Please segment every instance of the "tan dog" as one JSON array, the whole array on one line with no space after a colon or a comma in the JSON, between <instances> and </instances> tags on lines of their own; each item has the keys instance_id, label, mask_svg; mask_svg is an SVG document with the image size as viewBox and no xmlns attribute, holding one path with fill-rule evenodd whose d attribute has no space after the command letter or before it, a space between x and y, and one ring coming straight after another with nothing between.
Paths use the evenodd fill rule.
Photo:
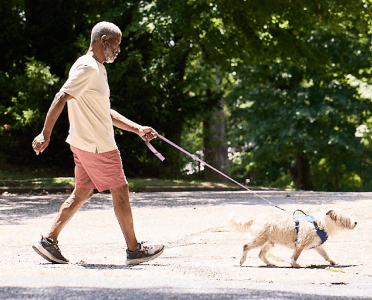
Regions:
<instances>
[{"instance_id":1,"label":"tan dog","mask_svg":"<svg viewBox=\"0 0 372 300\"><path fill-rule=\"evenodd\" d=\"M320 238L313 224L302 218L297 219L299 222L298 232L296 232L294 219L291 213L282 212L277 214L260 215L256 218L246 221L240 221L232 217L230 221L235 228L243 232L248 231L251 233L251 237L247 244L243 246L243 255L240 261L240 266L245 262L248 251L254 248L262 247L258 257L269 266L276 266L268 260L266 256L268 252L276 243L294 249L294 251L291 262L292 267L300 267L296 262L301 253L305 249L309 249L314 248L326 260L332 265L336 264L327 254ZM328 236L334 235L341 230L346 229L353 229L358 223L338 210L329 210L320 211L312 214L320 230L324 230Z\"/></svg>"}]
</instances>

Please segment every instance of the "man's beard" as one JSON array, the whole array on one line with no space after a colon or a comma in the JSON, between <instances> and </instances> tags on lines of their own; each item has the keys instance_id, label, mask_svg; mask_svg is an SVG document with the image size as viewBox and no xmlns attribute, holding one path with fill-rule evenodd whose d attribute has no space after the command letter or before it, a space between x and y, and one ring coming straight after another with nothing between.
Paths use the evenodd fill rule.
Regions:
<instances>
[{"instance_id":1,"label":"man's beard","mask_svg":"<svg viewBox=\"0 0 372 300\"><path fill-rule=\"evenodd\" d=\"M110 48L106 48L104 51L104 52L106 63L113 63L116 57L115 53Z\"/></svg>"}]
</instances>

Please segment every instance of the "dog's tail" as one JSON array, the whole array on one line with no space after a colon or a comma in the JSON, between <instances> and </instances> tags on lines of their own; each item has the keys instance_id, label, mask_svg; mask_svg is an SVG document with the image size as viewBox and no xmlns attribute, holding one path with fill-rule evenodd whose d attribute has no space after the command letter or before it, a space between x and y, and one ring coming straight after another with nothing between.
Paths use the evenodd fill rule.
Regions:
<instances>
[{"instance_id":1,"label":"dog's tail","mask_svg":"<svg viewBox=\"0 0 372 300\"><path fill-rule=\"evenodd\" d=\"M234 228L239 231L244 232L249 231L250 228L254 221L255 220L244 220L236 218L234 214L231 214L229 218L230 223L232 226Z\"/></svg>"}]
</instances>

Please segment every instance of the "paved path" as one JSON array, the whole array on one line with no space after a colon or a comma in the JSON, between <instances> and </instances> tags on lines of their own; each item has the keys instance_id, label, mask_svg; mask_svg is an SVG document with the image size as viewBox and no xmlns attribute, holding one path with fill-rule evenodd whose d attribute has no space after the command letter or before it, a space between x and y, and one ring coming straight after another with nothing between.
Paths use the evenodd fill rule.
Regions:
<instances>
[{"instance_id":1,"label":"paved path","mask_svg":"<svg viewBox=\"0 0 372 300\"><path fill-rule=\"evenodd\" d=\"M266 267L258 257L258 249L250 252L244 265L240 268L239 261L246 234L236 232L228 226L227 217L233 212L247 217L266 211L278 212L277 209L250 192L167 192L131 194L136 233L138 238L153 244L163 243L167 246L164 254L156 260L145 264L130 267L125 265L125 244L113 211L110 194L96 194L75 216L60 235L59 243L63 253L72 262L67 265L56 265L46 262L33 251L31 247L49 227L61 204L67 198L65 194L0 196L0 299L133 299L223 299L336 299L372 299L372 261L371 257L372 193L334 193L265 191L256 193L291 212L299 208L311 213L321 208L336 206L358 219L358 226L352 231L348 231L326 241L328 252L340 264L331 267L313 250L303 252L298 262L304 267L300 269L290 268L291 250L278 246L273 249L270 258L278 267Z\"/></svg>"}]
</instances>

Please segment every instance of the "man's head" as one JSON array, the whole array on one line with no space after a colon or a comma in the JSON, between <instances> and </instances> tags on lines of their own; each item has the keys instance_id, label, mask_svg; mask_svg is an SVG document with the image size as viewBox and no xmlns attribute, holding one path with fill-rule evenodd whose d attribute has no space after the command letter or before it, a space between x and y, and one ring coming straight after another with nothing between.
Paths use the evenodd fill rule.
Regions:
<instances>
[{"instance_id":1,"label":"man's head","mask_svg":"<svg viewBox=\"0 0 372 300\"><path fill-rule=\"evenodd\" d=\"M114 24L109 22L100 22L95 25L92 30L91 37L91 48L96 55L102 57L102 61L107 63L111 63L115 60L117 56L120 51L120 46L122 34L121 30Z\"/></svg>"}]
</instances>

